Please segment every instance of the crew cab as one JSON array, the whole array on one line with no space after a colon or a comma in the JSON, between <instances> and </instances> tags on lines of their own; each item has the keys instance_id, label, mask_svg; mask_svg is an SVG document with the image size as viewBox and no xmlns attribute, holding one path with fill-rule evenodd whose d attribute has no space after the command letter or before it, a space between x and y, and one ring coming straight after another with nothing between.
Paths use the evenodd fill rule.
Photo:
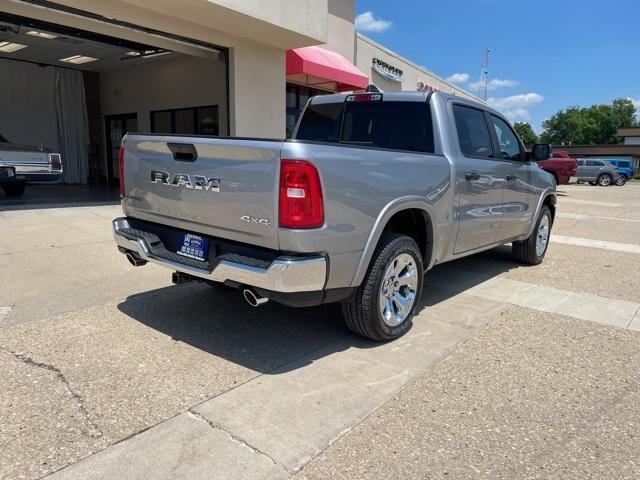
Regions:
<instances>
[{"instance_id":1,"label":"crew cab","mask_svg":"<svg viewBox=\"0 0 640 480\"><path fill-rule=\"evenodd\" d=\"M123 216L113 220L113 235L119 248L136 267L152 262L173 270L176 283L195 279L241 289L247 301L255 307L269 300L296 307L341 301L343 317L352 331L378 341L391 340L407 332L420 305L424 273L436 265L511 242L515 258L524 264L538 265L545 256L555 212L556 196L554 176L540 169L534 161L549 158L549 145L536 145L530 154L504 116L484 104L439 92L387 92L320 96L309 99L290 140L127 134L119 154Z\"/></svg>"},{"instance_id":2,"label":"crew cab","mask_svg":"<svg viewBox=\"0 0 640 480\"><path fill-rule=\"evenodd\" d=\"M44 147L36 147L11 143L0 134L0 186L8 197L17 197L23 194L28 181L41 182L53 182L59 180L62 174L62 162L60 154Z\"/></svg>"},{"instance_id":3,"label":"crew cab","mask_svg":"<svg viewBox=\"0 0 640 480\"><path fill-rule=\"evenodd\" d=\"M567 152L563 150L553 150L551 158L543 160L537 162L542 169L552 174L557 184L568 184L571 178L576 176L577 168L577 159L571 158Z\"/></svg>"}]
</instances>

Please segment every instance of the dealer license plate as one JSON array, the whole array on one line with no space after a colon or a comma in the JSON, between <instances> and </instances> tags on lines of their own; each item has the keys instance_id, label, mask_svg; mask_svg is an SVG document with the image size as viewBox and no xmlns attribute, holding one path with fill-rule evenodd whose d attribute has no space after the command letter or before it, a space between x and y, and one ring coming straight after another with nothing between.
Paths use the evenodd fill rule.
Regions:
<instances>
[{"instance_id":1,"label":"dealer license plate","mask_svg":"<svg viewBox=\"0 0 640 480\"><path fill-rule=\"evenodd\" d=\"M178 245L177 254L182 256L201 261L206 261L208 252L209 243L208 239L192 234L180 234Z\"/></svg>"}]
</instances>

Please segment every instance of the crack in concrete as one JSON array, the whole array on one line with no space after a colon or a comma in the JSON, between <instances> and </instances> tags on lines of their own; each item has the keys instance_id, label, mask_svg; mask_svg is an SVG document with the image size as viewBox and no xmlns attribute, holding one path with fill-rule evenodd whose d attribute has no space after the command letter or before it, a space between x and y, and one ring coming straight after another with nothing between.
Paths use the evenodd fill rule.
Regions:
<instances>
[{"instance_id":1,"label":"crack in concrete","mask_svg":"<svg viewBox=\"0 0 640 480\"><path fill-rule=\"evenodd\" d=\"M625 329L629 329L633 323L636 318L640 316L640 305L639 303L638 307L635 312L628 324L626 325Z\"/></svg>"},{"instance_id":2,"label":"crack in concrete","mask_svg":"<svg viewBox=\"0 0 640 480\"><path fill-rule=\"evenodd\" d=\"M66 378L62 371L53 365L37 361L26 355L18 353L4 347L0 347L19 361L27 365L47 370L53 372L56 376L56 378L62 382L75 400L87 426L89 436L93 438L99 438L104 436L104 433L98 425L90 419L90 415L85 406L85 401L81 394L74 390ZM95 433L96 429L98 433Z\"/></svg>"},{"instance_id":3,"label":"crack in concrete","mask_svg":"<svg viewBox=\"0 0 640 480\"><path fill-rule=\"evenodd\" d=\"M10 306L0 306L0 327L2 327L4 323L9 316L11 314L15 307L15 303Z\"/></svg>"},{"instance_id":4,"label":"crack in concrete","mask_svg":"<svg viewBox=\"0 0 640 480\"><path fill-rule=\"evenodd\" d=\"M273 457L267 453L250 444L246 441L226 428L222 425L207 418L194 410L190 409L186 412L193 417L208 424L212 428L224 432L236 443L250 450L254 453L268 458L273 464L282 468L289 473L292 473L287 468L282 465L279 465Z\"/></svg>"}]
</instances>

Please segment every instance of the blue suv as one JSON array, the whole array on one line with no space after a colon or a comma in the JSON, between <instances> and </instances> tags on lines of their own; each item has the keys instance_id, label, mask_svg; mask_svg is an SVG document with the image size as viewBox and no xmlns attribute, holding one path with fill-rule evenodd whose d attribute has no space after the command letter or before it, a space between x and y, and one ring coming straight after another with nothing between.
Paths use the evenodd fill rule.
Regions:
<instances>
[{"instance_id":1,"label":"blue suv","mask_svg":"<svg viewBox=\"0 0 640 480\"><path fill-rule=\"evenodd\" d=\"M631 160L610 158L606 158L602 159L616 166L619 174L626 177L625 180L629 180L629 179L633 178L634 174L633 164Z\"/></svg>"}]
</instances>

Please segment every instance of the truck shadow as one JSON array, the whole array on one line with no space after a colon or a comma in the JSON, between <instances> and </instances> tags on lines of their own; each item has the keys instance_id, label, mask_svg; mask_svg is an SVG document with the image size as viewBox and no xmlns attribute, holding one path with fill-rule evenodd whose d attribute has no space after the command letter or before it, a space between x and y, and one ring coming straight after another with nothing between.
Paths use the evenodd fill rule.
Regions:
<instances>
[{"instance_id":1,"label":"truck shadow","mask_svg":"<svg viewBox=\"0 0 640 480\"><path fill-rule=\"evenodd\" d=\"M133 319L180 342L261 373L278 374L304 367L319 359L350 348L377 348L380 344L362 338L350 332L343 323L339 305L335 304L301 309L296 309L270 302L258 309L247 305L239 291L193 282L188 284L162 288L130 296L117 306L119 310ZM434 275L457 275L462 270L476 272L463 288L449 288L445 285L435 289L425 285L420 309L428 308L457 295L485 280L520 266L512 261L508 250L501 248L437 267L433 271Z\"/></svg>"}]
</instances>

